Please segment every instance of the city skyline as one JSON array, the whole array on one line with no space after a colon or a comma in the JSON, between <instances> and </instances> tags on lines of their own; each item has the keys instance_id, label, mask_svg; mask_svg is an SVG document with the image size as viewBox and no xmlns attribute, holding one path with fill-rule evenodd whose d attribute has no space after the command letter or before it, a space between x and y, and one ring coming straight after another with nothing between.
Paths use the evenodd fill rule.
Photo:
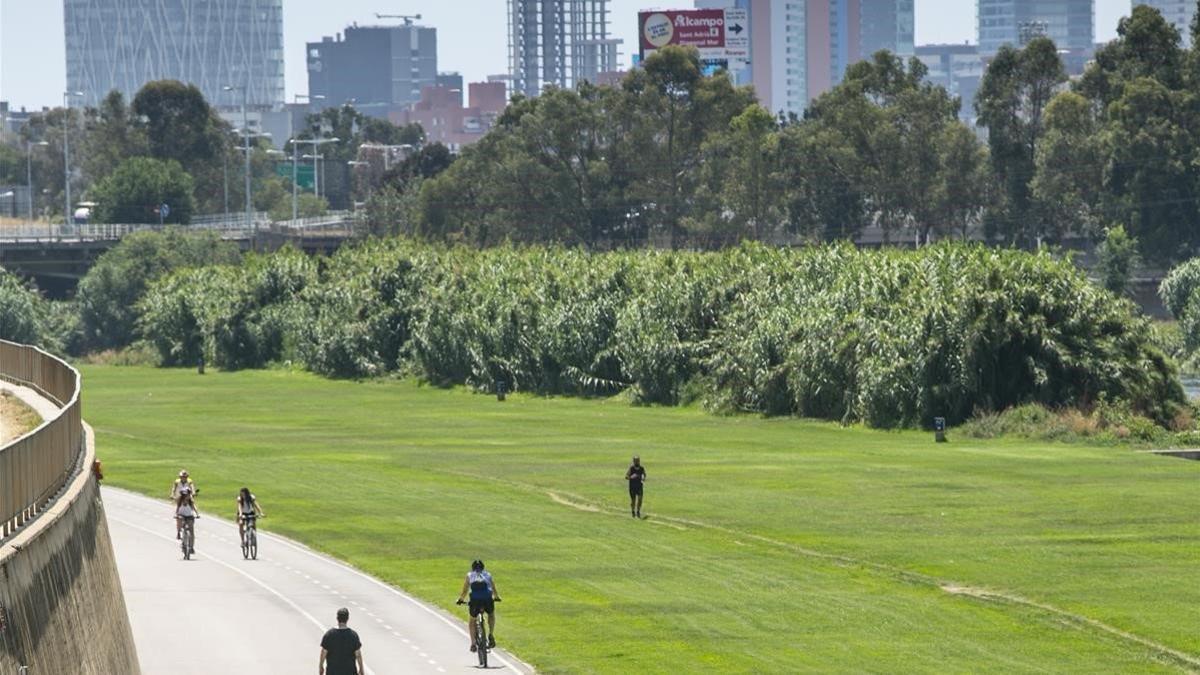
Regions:
<instances>
[{"instance_id":1,"label":"city skyline","mask_svg":"<svg viewBox=\"0 0 1200 675\"><path fill-rule=\"evenodd\" d=\"M466 81L483 81L488 75L507 72L506 6L504 0L465 0L453 3L409 2L398 6L366 0L343 0L337 4L284 0L284 31L286 99L307 92L307 73L305 63L304 44L344 30L349 25L395 24L399 22L375 19L375 12L423 14L422 24L439 29L439 64L442 71L460 71ZM66 84L65 45L62 3L55 0L4 0L0 7L0 100L31 109L60 105ZM916 0L916 44L975 42L975 0ZM641 9L692 6L691 0L678 2L611 0L614 36L625 40L620 49L620 65L628 68L631 54L636 51L637 13ZM1096 40L1104 41L1114 38L1117 19L1129 13L1130 0L1096 0ZM47 58L31 59L25 55L41 49L49 51ZM30 30L31 26L47 26L47 30Z\"/></svg>"}]
</instances>

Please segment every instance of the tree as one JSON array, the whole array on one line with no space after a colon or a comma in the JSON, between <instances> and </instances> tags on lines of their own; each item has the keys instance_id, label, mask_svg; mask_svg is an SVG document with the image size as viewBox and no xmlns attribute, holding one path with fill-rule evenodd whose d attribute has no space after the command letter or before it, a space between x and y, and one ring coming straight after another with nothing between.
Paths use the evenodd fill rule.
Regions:
<instances>
[{"instance_id":1,"label":"tree","mask_svg":"<svg viewBox=\"0 0 1200 675\"><path fill-rule=\"evenodd\" d=\"M1077 91L1105 108L1121 97L1124 84L1140 78L1151 78L1169 89L1179 89L1184 83L1184 54L1181 48L1181 38L1177 29L1163 18L1158 10L1147 5L1137 3L1130 16L1121 18L1117 30L1118 38L1097 50L1094 59L1076 86Z\"/></svg>"},{"instance_id":2,"label":"tree","mask_svg":"<svg viewBox=\"0 0 1200 675\"><path fill-rule=\"evenodd\" d=\"M89 349L106 349L126 346L135 339L136 306L151 282L178 268L212 264L229 264L237 262L240 256L236 245L223 241L213 232L190 233L177 229L169 229L163 232L137 232L124 237L118 245L101 255L80 283L77 295L80 317L83 327L85 347Z\"/></svg>"},{"instance_id":3,"label":"tree","mask_svg":"<svg viewBox=\"0 0 1200 675\"><path fill-rule=\"evenodd\" d=\"M668 235L674 247L683 244L683 221L690 213L690 199L696 190L704 157L701 148L710 130L727 128L730 121L755 101L750 90L735 88L727 74L721 73L713 77L703 77L696 49L671 46L657 51L644 61L644 68L629 73L622 86L629 105L625 109L632 132L624 140L634 143L630 157L640 178L630 186L652 226Z\"/></svg>"},{"instance_id":4,"label":"tree","mask_svg":"<svg viewBox=\"0 0 1200 675\"><path fill-rule=\"evenodd\" d=\"M987 151L973 132L960 122L946 126L936 140L940 166L929 213L929 224L944 234L956 233L964 240L968 238L971 227L976 225L993 197Z\"/></svg>"},{"instance_id":5,"label":"tree","mask_svg":"<svg viewBox=\"0 0 1200 675\"><path fill-rule=\"evenodd\" d=\"M1098 260L1097 269L1104 287L1115 294L1122 296L1129 295L1134 274L1139 264L1138 245L1136 238L1131 238L1122 225L1117 225L1106 229L1104 240L1097 250Z\"/></svg>"},{"instance_id":6,"label":"tree","mask_svg":"<svg viewBox=\"0 0 1200 675\"><path fill-rule=\"evenodd\" d=\"M975 103L980 125L987 128L992 168L1002 188L997 203L989 212L986 222L990 233L1013 245L1031 247L1045 236L1046 230L1036 217L1030 184L1034 177L1036 152L1043 133L1043 113L1058 87L1068 79L1053 41L1046 38L1034 38L1021 50L1003 46L987 68L977 93Z\"/></svg>"},{"instance_id":7,"label":"tree","mask_svg":"<svg viewBox=\"0 0 1200 675\"><path fill-rule=\"evenodd\" d=\"M1031 185L1034 207L1050 236L1057 239L1069 233L1093 236L1099 234L1105 219L1105 168L1109 152L1095 109L1087 99L1075 92L1064 92L1057 95L1046 107L1044 136L1035 153L1035 175Z\"/></svg>"},{"instance_id":8,"label":"tree","mask_svg":"<svg viewBox=\"0 0 1200 675\"><path fill-rule=\"evenodd\" d=\"M702 168L703 186L695 197L700 204L707 198L712 204L696 209L698 214L688 229L704 229L719 243L735 243L744 238L762 239L781 222L783 201L778 166L778 150L777 121L766 109L753 103L730 121L728 131L712 136L705 144L706 159Z\"/></svg>"},{"instance_id":9,"label":"tree","mask_svg":"<svg viewBox=\"0 0 1200 675\"><path fill-rule=\"evenodd\" d=\"M867 200L861 178L863 159L844 134L823 124L807 122L787 124L779 136L780 171L783 189L786 230L790 233L803 235L814 240L852 239L859 233L867 219Z\"/></svg>"},{"instance_id":10,"label":"tree","mask_svg":"<svg viewBox=\"0 0 1200 675\"><path fill-rule=\"evenodd\" d=\"M131 106L133 112L144 119L150 154L153 158L177 161L194 180L195 194L199 209L204 212L224 211L226 169L228 165L230 186L236 189L242 174L238 169L242 164L240 152L234 149L237 139L232 135L230 126L220 118L196 87L172 80L161 80L148 83L134 96Z\"/></svg>"},{"instance_id":11,"label":"tree","mask_svg":"<svg viewBox=\"0 0 1200 675\"><path fill-rule=\"evenodd\" d=\"M95 217L98 222L115 223L160 223L160 216L155 211L160 204L169 204L170 212L161 222L184 224L189 222L195 209L192 179L176 161L138 157L124 161L107 177L95 186L92 195L97 204Z\"/></svg>"},{"instance_id":12,"label":"tree","mask_svg":"<svg viewBox=\"0 0 1200 675\"><path fill-rule=\"evenodd\" d=\"M1145 257L1158 261L1174 261L1189 258L1200 244L1200 227L1198 170L1194 162L1196 150L1195 134L1200 124L1195 111L1195 95L1185 91L1171 91L1156 80L1144 78L1124 84L1122 96L1108 108L1107 133L1111 143L1107 178L1108 218L1128 225L1130 235L1140 240Z\"/></svg>"},{"instance_id":13,"label":"tree","mask_svg":"<svg viewBox=\"0 0 1200 675\"><path fill-rule=\"evenodd\" d=\"M81 156L85 173L93 183L102 180L127 158L150 155L148 138L144 126L132 113L121 92L114 90L105 97L97 108L88 108L85 114L85 134Z\"/></svg>"}]
</instances>

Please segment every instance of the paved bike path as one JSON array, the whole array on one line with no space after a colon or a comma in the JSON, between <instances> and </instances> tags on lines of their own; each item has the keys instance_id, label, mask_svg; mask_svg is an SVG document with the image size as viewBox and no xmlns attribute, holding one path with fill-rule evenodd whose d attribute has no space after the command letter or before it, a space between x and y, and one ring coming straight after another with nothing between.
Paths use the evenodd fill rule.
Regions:
<instances>
[{"instance_id":1,"label":"paved bike path","mask_svg":"<svg viewBox=\"0 0 1200 675\"><path fill-rule=\"evenodd\" d=\"M447 673L477 671L475 654L469 653L463 619L427 606L396 589L336 561L283 538L259 531L260 552L258 561L242 560L236 525L205 513L204 498L199 501L203 517L196 524L196 556L190 561L182 561L169 503L105 487L103 498L143 675L208 675L212 673L315 673L321 635L335 623L335 610L343 605L351 610L350 626L361 635L367 675L402 673ZM528 674L532 669L500 650L492 654L489 670ZM447 596L457 594L461 583L454 575L447 579ZM503 640L503 615L497 632Z\"/></svg>"}]
</instances>

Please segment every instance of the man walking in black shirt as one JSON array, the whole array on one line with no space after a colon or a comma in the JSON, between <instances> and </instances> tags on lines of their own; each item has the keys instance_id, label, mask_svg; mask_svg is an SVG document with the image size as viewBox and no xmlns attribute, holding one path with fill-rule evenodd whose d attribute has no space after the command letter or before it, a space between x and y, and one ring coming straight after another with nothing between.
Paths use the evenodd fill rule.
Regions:
<instances>
[{"instance_id":1,"label":"man walking in black shirt","mask_svg":"<svg viewBox=\"0 0 1200 675\"><path fill-rule=\"evenodd\" d=\"M322 639L319 666L319 675L366 675L361 652L361 642L357 633L353 630L347 627L349 612L347 608L340 608L336 615L338 626L327 631Z\"/></svg>"},{"instance_id":2,"label":"man walking in black shirt","mask_svg":"<svg viewBox=\"0 0 1200 675\"><path fill-rule=\"evenodd\" d=\"M625 478L628 482L629 491L631 502L631 515L636 518L641 518L640 512L643 498L643 485L646 478L646 471L641 464L639 455L632 458L632 463L627 472Z\"/></svg>"}]
</instances>

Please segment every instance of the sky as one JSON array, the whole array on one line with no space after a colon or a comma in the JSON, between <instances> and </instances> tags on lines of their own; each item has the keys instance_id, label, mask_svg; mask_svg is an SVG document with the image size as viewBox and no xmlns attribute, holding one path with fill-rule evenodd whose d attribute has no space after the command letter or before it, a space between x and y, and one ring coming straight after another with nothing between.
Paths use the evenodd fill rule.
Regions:
<instances>
[{"instance_id":1,"label":"sky","mask_svg":"<svg viewBox=\"0 0 1200 675\"><path fill-rule=\"evenodd\" d=\"M421 24L438 28L440 71L460 71L469 82L507 71L506 0L284 0L284 39L287 52L286 73L287 100L308 90L304 51L306 42L337 33L354 22L365 25L379 23L374 14L422 14ZM0 100L33 109L60 104L66 81L62 0L0 0ZM916 44L975 41L975 0L916 0ZM636 12L652 8L691 7L691 1L663 2L659 0L611 0L612 24L616 37L624 39L620 63L628 65L631 50L636 48ZM1114 39L1118 18L1129 13L1131 0L1097 0L1097 41Z\"/></svg>"}]
</instances>

